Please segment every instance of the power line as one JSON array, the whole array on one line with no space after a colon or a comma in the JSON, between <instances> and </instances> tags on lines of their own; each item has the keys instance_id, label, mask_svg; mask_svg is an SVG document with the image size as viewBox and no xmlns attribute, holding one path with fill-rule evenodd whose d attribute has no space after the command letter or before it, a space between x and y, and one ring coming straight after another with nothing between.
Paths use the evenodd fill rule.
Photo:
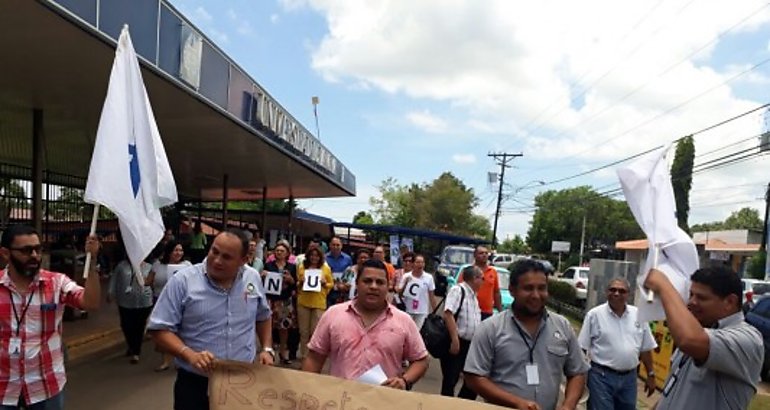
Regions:
<instances>
[{"instance_id":1,"label":"power line","mask_svg":"<svg viewBox=\"0 0 770 410\"><path fill-rule=\"evenodd\" d=\"M498 242L496 237L502 201L502 193L505 182L504 181L505 172L506 168L510 168L509 162L513 161L516 157L523 157L522 153L517 154L505 153L491 153L487 155L494 159L501 168L501 173L499 179L499 186L497 200L492 237L492 247L494 248Z\"/></svg>"},{"instance_id":2,"label":"power line","mask_svg":"<svg viewBox=\"0 0 770 410\"><path fill-rule=\"evenodd\" d=\"M639 157L662 147L664 145L658 145L658 146L630 156L612 162L577 174L551 181L547 181L544 185L551 185L573 179L590 174ZM724 125L741 118L768 107L770 107L770 103L767 103L714 124L687 135L693 137ZM686 137L680 137L671 142L675 143ZM756 138L760 135L748 138ZM765 61L770 61L769 59Z\"/></svg>"},{"instance_id":3,"label":"power line","mask_svg":"<svg viewBox=\"0 0 770 410\"><path fill-rule=\"evenodd\" d=\"M577 128L604 113L618 106L622 102L634 95L639 91L649 85L651 81L661 77L699 53L744 23L770 5L770 3L766 3L723 32L676 63L668 67L654 77L617 100L616 100L601 110L584 119L576 125L560 132L552 138L557 138L571 129ZM666 111L648 120L643 122L621 134L604 141L604 143L608 142L625 135L666 115L696 100L718 88L742 76L768 62L770 60L764 60L756 65L734 76L722 83L705 91ZM573 158L591 150L587 149L561 159ZM539 169L548 168L544 167Z\"/></svg>"}]
</instances>

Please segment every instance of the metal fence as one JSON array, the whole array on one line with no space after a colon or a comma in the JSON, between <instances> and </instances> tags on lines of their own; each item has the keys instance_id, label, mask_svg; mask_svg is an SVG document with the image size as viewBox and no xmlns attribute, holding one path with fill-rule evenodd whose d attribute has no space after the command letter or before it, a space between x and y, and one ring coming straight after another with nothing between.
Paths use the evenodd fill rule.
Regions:
<instances>
[{"instance_id":1,"label":"metal fence","mask_svg":"<svg viewBox=\"0 0 770 410\"><path fill-rule=\"evenodd\" d=\"M61 232L77 230L80 225L89 222L91 215L92 207L84 202L83 197L86 178L78 177L44 170L42 194L43 228L42 236L47 240L52 240L51 236ZM10 164L0 163L0 229L15 223L33 223L32 198L33 191L32 174L31 168Z\"/></svg>"}]
</instances>

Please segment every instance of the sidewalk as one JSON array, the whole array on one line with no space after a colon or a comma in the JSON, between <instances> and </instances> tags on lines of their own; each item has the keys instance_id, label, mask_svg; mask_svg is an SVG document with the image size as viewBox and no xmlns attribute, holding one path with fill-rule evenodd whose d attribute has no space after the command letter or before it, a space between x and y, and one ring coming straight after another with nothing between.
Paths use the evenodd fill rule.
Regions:
<instances>
[{"instance_id":1,"label":"sidewalk","mask_svg":"<svg viewBox=\"0 0 770 410\"><path fill-rule=\"evenodd\" d=\"M72 321L63 321L63 340L67 350L67 364L75 364L105 353L121 348L124 343L122 333L120 329L118 309L114 303L106 304L106 282L102 282L102 301L101 308L97 311L89 312L86 319L79 318Z\"/></svg>"}]
</instances>

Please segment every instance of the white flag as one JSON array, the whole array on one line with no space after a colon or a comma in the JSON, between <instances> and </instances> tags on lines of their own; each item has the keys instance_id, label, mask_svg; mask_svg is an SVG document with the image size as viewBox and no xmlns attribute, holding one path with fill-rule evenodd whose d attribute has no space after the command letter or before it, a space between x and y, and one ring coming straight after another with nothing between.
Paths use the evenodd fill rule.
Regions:
<instances>
[{"instance_id":1,"label":"white flag","mask_svg":"<svg viewBox=\"0 0 770 410\"><path fill-rule=\"evenodd\" d=\"M689 295L690 276L699 266L697 251L694 243L687 233L677 226L675 201L666 156L670 149L670 146L657 151L653 151L625 167L619 168L617 172L625 197L634 217L648 238L648 257L643 271L637 278L637 286L643 297L637 297L638 314L640 322L654 320L663 320L665 316L660 300L656 298L651 304L646 302L646 290L642 287L648 271L655 266L654 260L657 245L660 250L656 268L665 274L686 302Z\"/></svg>"},{"instance_id":2,"label":"white flag","mask_svg":"<svg viewBox=\"0 0 770 410\"><path fill-rule=\"evenodd\" d=\"M160 208L175 203L177 199L177 190L143 82L138 61L132 44L127 26L124 26L119 39L107 94L101 115L85 193L86 202L104 205L117 215L123 240L130 261L136 269L162 238L164 229Z\"/></svg>"}]
</instances>

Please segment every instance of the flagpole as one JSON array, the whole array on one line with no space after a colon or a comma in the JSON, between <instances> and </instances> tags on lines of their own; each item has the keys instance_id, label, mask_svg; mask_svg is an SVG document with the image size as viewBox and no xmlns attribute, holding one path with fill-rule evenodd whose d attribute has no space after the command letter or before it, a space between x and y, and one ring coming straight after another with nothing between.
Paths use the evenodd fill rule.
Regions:
<instances>
[{"instance_id":1,"label":"flagpole","mask_svg":"<svg viewBox=\"0 0 770 410\"><path fill-rule=\"evenodd\" d=\"M97 202L94 206L91 224L90 228L89 237L95 234L100 206ZM89 269L91 261L91 253L86 251L86 255L84 269L83 278L87 279L89 275Z\"/></svg>"},{"instance_id":2,"label":"flagpole","mask_svg":"<svg viewBox=\"0 0 770 410\"><path fill-rule=\"evenodd\" d=\"M657 269L658 265L660 246L659 244L654 244L653 265L653 269ZM647 292L646 299L647 303L652 303L654 299L654 292L650 289L648 289Z\"/></svg>"}]
</instances>

